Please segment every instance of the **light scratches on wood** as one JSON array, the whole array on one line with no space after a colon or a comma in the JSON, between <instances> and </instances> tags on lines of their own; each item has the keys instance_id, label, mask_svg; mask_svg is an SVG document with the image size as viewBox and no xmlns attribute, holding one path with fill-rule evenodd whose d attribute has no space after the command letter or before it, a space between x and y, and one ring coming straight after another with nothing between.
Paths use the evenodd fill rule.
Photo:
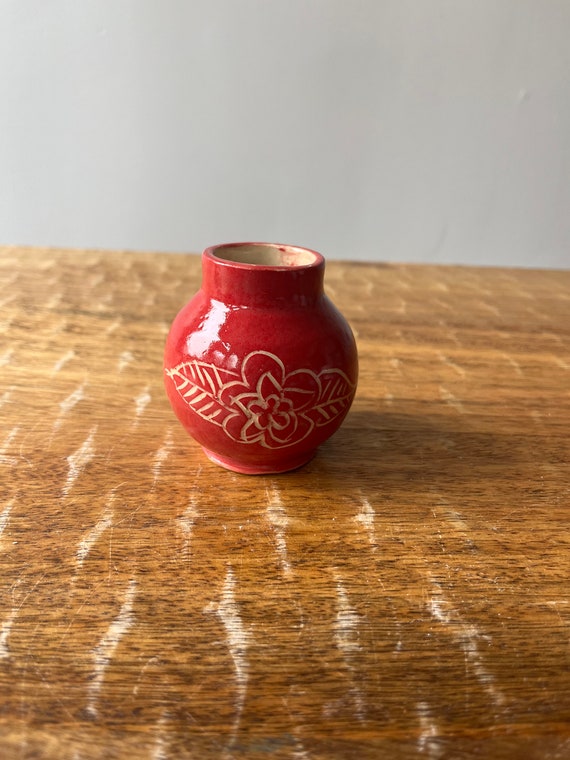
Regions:
<instances>
[{"instance_id":1,"label":"light scratches on wood","mask_svg":"<svg viewBox=\"0 0 570 760\"><path fill-rule=\"evenodd\" d=\"M266 513L275 535L276 548L279 556L282 569L285 576L291 575L291 566L289 561L286 540L286 531L289 525L289 520L281 498L280 491L274 483L271 488L266 490L267 506Z\"/></svg>"},{"instance_id":2,"label":"light scratches on wood","mask_svg":"<svg viewBox=\"0 0 570 760\"><path fill-rule=\"evenodd\" d=\"M567 607L570 603L568 600L551 600L541 603L533 603L537 605L543 604L547 607L554 610L560 621L562 625L566 625L566 621L564 620L560 611L558 608L562 605Z\"/></svg>"},{"instance_id":3,"label":"light scratches on wood","mask_svg":"<svg viewBox=\"0 0 570 760\"><path fill-rule=\"evenodd\" d=\"M93 426L84 442L75 452L67 457L68 467L68 475L63 490L63 496L67 497L78 478L95 455L94 441L97 430L97 426Z\"/></svg>"},{"instance_id":4,"label":"light scratches on wood","mask_svg":"<svg viewBox=\"0 0 570 760\"><path fill-rule=\"evenodd\" d=\"M476 626L465 622L457 611L444 596L442 588L434 579L430 578L433 592L428 601L428 608L432 617L444 626L457 641L464 653L466 665L470 667L481 685L485 690L495 706L504 705L505 699L503 693L495 686L495 678L486 668L478 646L481 639L487 639Z\"/></svg>"},{"instance_id":5,"label":"light scratches on wood","mask_svg":"<svg viewBox=\"0 0 570 760\"><path fill-rule=\"evenodd\" d=\"M108 336L113 334L122 324L122 318L121 318L114 320L106 329L104 334Z\"/></svg>"},{"instance_id":6,"label":"light scratches on wood","mask_svg":"<svg viewBox=\"0 0 570 760\"><path fill-rule=\"evenodd\" d=\"M85 382L79 386L59 404L60 411L54 422L52 429L53 433L57 432L62 425L64 417L81 401L86 397L84 391L86 384Z\"/></svg>"},{"instance_id":7,"label":"light scratches on wood","mask_svg":"<svg viewBox=\"0 0 570 760\"><path fill-rule=\"evenodd\" d=\"M15 499L10 499L4 506L0 515L0 539L7 526L9 521L9 517L15 501Z\"/></svg>"},{"instance_id":8,"label":"light scratches on wood","mask_svg":"<svg viewBox=\"0 0 570 760\"><path fill-rule=\"evenodd\" d=\"M13 606L8 616L0 625L0 660L10 657L10 650L8 644L8 640L10 636L13 625L21 609L28 598L35 590L45 576L45 573L42 574L29 591L24 594L19 604ZM16 581L13 588L19 585L20 581Z\"/></svg>"},{"instance_id":9,"label":"light scratches on wood","mask_svg":"<svg viewBox=\"0 0 570 760\"><path fill-rule=\"evenodd\" d=\"M453 309L449 304L442 300L438 298L433 298L432 301L435 305L441 309L444 309L445 311L449 311L453 312Z\"/></svg>"},{"instance_id":10,"label":"light scratches on wood","mask_svg":"<svg viewBox=\"0 0 570 760\"><path fill-rule=\"evenodd\" d=\"M568 600L563 599L561 600L551 600L531 603L534 606L545 607L550 610L556 615L561 625L567 627L570 622L570 620L564 619L568 617L568 606L570 603ZM564 608L561 613L560 606ZM563 618L562 612L564 612L564 616Z\"/></svg>"},{"instance_id":11,"label":"light scratches on wood","mask_svg":"<svg viewBox=\"0 0 570 760\"><path fill-rule=\"evenodd\" d=\"M81 569L92 548L103 534L107 530L112 527L114 518L113 505L115 494L112 492L107 502L107 504L102 514L95 524L85 533L78 546L76 553L76 562L77 572Z\"/></svg>"},{"instance_id":12,"label":"light scratches on wood","mask_svg":"<svg viewBox=\"0 0 570 760\"><path fill-rule=\"evenodd\" d=\"M0 334L4 334L7 333L10 328L13 324L14 323L14 319L11 315L5 319L0 320Z\"/></svg>"},{"instance_id":13,"label":"light scratches on wood","mask_svg":"<svg viewBox=\"0 0 570 760\"><path fill-rule=\"evenodd\" d=\"M8 658L10 655L10 651L8 645L8 639L10 635L13 624L19 611L19 607L13 607L7 617L0 625L0 660Z\"/></svg>"},{"instance_id":14,"label":"light scratches on wood","mask_svg":"<svg viewBox=\"0 0 570 760\"><path fill-rule=\"evenodd\" d=\"M156 734L154 743L151 754L151 760L168 760L170 754L165 734L169 716L168 711L164 710L161 715L156 725Z\"/></svg>"},{"instance_id":15,"label":"light scratches on wood","mask_svg":"<svg viewBox=\"0 0 570 760\"><path fill-rule=\"evenodd\" d=\"M117 366L118 372L120 373L128 366L136 360L133 354L130 350L125 350L120 354Z\"/></svg>"},{"instance_id":16,"label":"light scratches on wood","mask_svg":"<svg viewBox=\"0 0 570 760\"><path fill-rule=\"evenodd\" d=\"M39 270L43 272L47 272L53 269L56 263L54 259L45 258L36 265ZM57 276L52 284L54 285L58 280Z\"/></svg>"},{"instance_id":17,"label":"light scratches on wood","mask_svg":"<svg viewBox=\"0 0 570 760\"><path fill-rule=\"evenodd\" d=\"M14 293L2 299L0 299L0 308L2 308L8 305L17 299L18 295Z\"/></svg>"},{"instance_id":18,"label":"light scratches on wood","mask_svg":"<svg viewBox=\"0 0 570 760\"><path fill-rule=\"evenodd\" d=\"M453 526L457 532L461 534L464 539L469 543L472 544L472 540L468 538L470 531L469 527L462 517L461 514L449 507L439 507L434 510L434 515L437 515L439 511L446 521Z\"/></svg>"},{"instance_id":19,"label":"light scratches on wood","mask_svg":"<svg viewBox=\"0 0 570 760\"><path fill-rule=\"evenodd\" d=\"M235 590L236 582L232 567L228 564L221 598L217 604L212 603L207 607L206 611L215 613L220 620L225 630L228 649L234 665L237 696L235 704L236 715L234 721L231 745L235 741L239 727L247 693L249 678L249 669L248 652L250 644L251 634L244 626L235 596Z\"/></svg>"},{"instance_id":20,"label":"light scratches on wood","mask_svg":"<svg viewBox=\"0 0 570 760\"><path fill-rule=\"evenodd\" d=\"M440 386L439 389L440 396L443 401L455 409L458 413L463 414L465 413L465 409L463 403L453 394L449 390L443 386Z\"/></svg>"},{"instance_id":21,"label":"light scratches on wood","mask_svg":"<svg viewBox=\"0 0 570 760\"><path fill-rule=\"evenodd\" d=\"M401 372L402 370L402 362L399 358L393 357L389 359L389 363L391 367L395 369L396 371Z\"/></svg>"},{"instance_id":22,"label":"light scratches on wood","mask_svg":"<svg viewBox=\"0 0 570 760\"><path fill-rule=\"evenodd\" d=\"M549 323L551 323L550 317L542 312L539 311L533 307L527 307L526 310L531 316L539 320Z\"/></svg>"},{"instance_id":23,"label":"light scratches on wood","mask_svg":"<svg viewBox=\"0 0 570 760\"><path fill-rule=\"evenodd\" d=\"M436 497L438 504L434 506L432 510L435 519L442 519L451 526L459 534L466 544L472 550L476 550L476 545L471 537L472 529L465 520L460 512L453 508L446 497L441 493L434 491L434 496Z\"/></svg>"},{"instance_id":24,"label":"light scratches on wood","mask_svg":"<svg viewBox=\"0 0 570 760\"><path fill-rule=\"evenodd\" d=\"M479 300L477 303L478 306L497 317L501 317L502 315L499 309L495 306L489 304L483 300Z\"/></svg>"},{"instance_id":25,"label":"light scratches on wood","mask_svg":"<svg viewBox=\"0 0 570 760\"><path fill-rule=\"evenodd\" d=\"M301 740L295 735L293 738L294 743L294 747L292 751L292 757L296 760L310 760L310 756L303 744Z\"/></svg>"},{"instance_id":26,"label":"light scratches on wood","mask_svg":"<svg viewBox=\"0 0 570 760\"><path fill-rule=\"evenodd\" d=\"M520 280L515 275L514 270L512 274L508 274L504 272L500 273L498 276L503 282L507 283L511 292L524 299L535 300L535 296L521 287Z\"/></svg>"},{"instance_id":27,"label":"light scratches on wood","mask_svg":"<svg viewBox=\"0 0 570 760\"><path fill-rule=\"evenodd\" d=\"M93 275L89 280L87 284L90 289L93 290L99 286L105 279L105 275L101 272Z\"/></svg>"},{"instance_id":28,"label":"light scratches on wood","mask_svg":"<svg viewBox=\"0 0 570 760\"><path fill-rule=\"evenodd\" d=\"M63 296L62 292L58 292L51 295L49 299L46 301L45 306L46 309L51 311L52 310L59 306L62 300Z\"/></svg>"},{"instance_id":29,"label":"light scratches on wood","mask_svg":"<svg viewBox=\"0 0 570 760\"><path fill-rule=\"evenodd\" d=\"M466 375L466 372L464 368L441 352L438 352L438 357L441 362L445 365L453 369L458 376L463 379Z\"/></svg>"},{"instance_id":30,"label":"light scratches on wood","mask_svg":"<svg viewBox=\"0 0 570 760\"><path fill-rule=\"evenodd\" d=\"M76 354L74 350L70 349L57 360L54 364L52 368L51 375L53 376L61 371L63 367L75 358Z\"/></svg>"},{"instance_id":31,"label":"light scratches on wood","mask_svg":"<svg viewBox=\"0 0 570 760\"><path fill-rule=\"evenodd\" d=\"M248 650L250 635L245 628L239 612L239 608L235 599L235 579L232 568L228 565L222 596L217 608L217 613L226 631L228 646L234 665L238 690L238 713L237 720L239 721L245 700L249 676Z\"/></svg>"},{"instance_id":32,"label":"light scratches on wood","mask_svg":"<svg viewBox=\"0 0 570 760\"><path fill-rule=\"evenodd\" d=\"M441 757L442 749L438 741L439 730L433 718L429 705L425 702L419 702L416 707L416 711L420 727L420 732L417 743L417 748L419 752L434 760Z\"/></svg>"},{"instance_id":33,"label":"light scratches on wood","mask_svg":"<svg viewBox=\"0 0 570 760\"><path fill-rule=\"evenodd\" d=\"M178 517L178 523L181 530L188 541L192 535L194 524L199 516L199 512L197 506L198 500L193 493L190 497L189 503L182 516Z\"/></svg>"},{"instance_id":34,"label":"light scratches on wood","mask_svg":"<svg viewBox=\"0 0 570 760\"><path fill-rule=\"evenodd\" d=\"M191 493L190 496L188 505L182 515L178 518L177 522L184 538L184 555L186 560L188 560L190 553L190 543L195 523L200 515L198 508L199 499L197 497L195 493ZM197 473L196 480L199 476L202 468L200 466Z\"/></svg>"},{"instance_id":35,"label":"light scratches on wood","mask_svg":"<svg viewBox=\"0 0 570 760\"><path fill-rule=\"evenodd\" d=\"M334 635L336 644L339 649L346 657L350 657L354 652L360 650L358 627L358 615L350 604L346 590L338 572L335 572L336 600L337 612L334 627Z\"/></svg>"},{"instance_id":36,"label":"light scratches on wood","mask_svg":"<svg viewBox=\"0 0 570 760\"><path fill-rule=\"evenodd\" d=\"M155 656L149 658L142 668L135 684L133 687L132 692L133 696L137 696L139 692L141 683L148 669L160 663L159 657Z\"/></svg>"},{"instance_id":37,"label":"light scratches on wood","mask_svg":"<svg viewBox=\"0 0 570 760\"><path fill-rule=\"evenodd\" d=\"M10 364L14 355L14 350L11 348L9 348L0 355L0 367L6 366Z\"/></svg>"},{"instance_id":38,"label":"light scratches on wood","mask_svg":"<svg viewBox=\"0 0 570 760\"><path fill-rule=\"evenodd\" d=\"M163 465L167 460L171 452L173 445L173 437L171 427L166 432L164 440L160 448L156 452L154 458L152 469L153 477L153 490L159 481Z\"/></svg>"},{"instance_id":39,"label":"light scratches on wood","mask_svg":"<svg viewBox=\"0 0 570 760\"><path fill-rule=\"evenodd\" d=\"M20 461L18 457L11 456L6 452L9 452L13 442L19 432L20 428L19 426L15 426L9 431L0 448L0 463L12 466L16 465Z\"/></svg>"},{"instance_id":40,"label":"light scratches on wood","mask_svg":"<svg viewBox=\"0 0 570 760\"><path fill-rule=\"evenodd\" d=\"M366 532L372 551L377 550L377 543L375 531L375 511L369 501L366 497L361 497L361 507L358 513L354 518L354 520L362 525Z\"/></svg>"},{"instance_id":41,"label":"light scratches on wood","mask_svg":"<svg viewBox=\"0 0 570 760\"><path fill-rule=\"evenodd\" d=\"M135 418L133 422L133 427L137 427L141 418L144 414L147 407L152 400L149 390L148 384L134 400L135 406Z\"/></svg>"},{"instance_id":42,"label":"light scratches on wood","mask_svg":"<svg viewBox=\"0 0 570 760\"><path fill-rule=\"evenodd\" d=\"M132 578L126 590L118 616L112 622L93 651L94 668L92 680L88 683L88 696L87 713L95 719L98 715L97 704L103 683L106 671L121 640L135 622L135 617L133 611L137 590L136 578Z\"/></svg>"},{"instance_id":43,"label":"light scratches on wood","mask_svg":"<svg viewBox=\"0 0 570 760\"><path fill-rule=\"evenodd\" d=\"M457 334L457 330L453 328L444 320L440 319L437 323L444 331L445 337L454 343L456 347L463 348L463 342L459 339Z\"/></svg>"},{"instance_id":44,"label":"light scratches on wood","mask_svg":"<svg viewBox=\"0 0 570 760\"><path fill-rule=\"evenodd\" d=\"M50 337L55 338L60 335L67 329L68 323L66 319L62 319L58 321L52 320L52 323L49 332ZM54 374L52 370L52 375Z\"/></svg>"},{"instance_id":45,"label":"light scratches on wood","mask_svg":"<svg viewBox=\"0 0 570 760\"><path fill-rule=\"evenodd\" d=\"M336 596L336 616L333 626L335 643L342 655L345 665L351 676L352 683L350 694L354 704L356 718L362 723L365 718L365 710L363 697L355 676L354 656L361 649L359 631L359 616L351 604L343 582L337 569L335 567L334 572Z\"/></svg>"},{"instance_id":46,"label":"light scratches on wood","mask_svg":"<svg viewBox=\"0 0 570 760\"><path fill-rule=\"evenodd\" d=\"M503 353L502 356L507 363L511 366L517 376L522 377L524 373L519 362L514 359L511 355L507 353Z\"/></svg>"}]
</instances>

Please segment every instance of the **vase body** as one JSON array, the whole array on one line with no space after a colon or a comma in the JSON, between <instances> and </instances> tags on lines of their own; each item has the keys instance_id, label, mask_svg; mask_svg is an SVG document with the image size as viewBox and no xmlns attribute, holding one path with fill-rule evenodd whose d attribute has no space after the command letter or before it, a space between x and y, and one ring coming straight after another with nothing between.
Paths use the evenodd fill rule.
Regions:
<instances>
[{"instance_id":1,"label":"vase body","mask_svg":"<svg viewBox=\"0 0 570 760\"><path fill-rule=\"evenodd\" d=\"M174 412L189 434L200 444L210 459L226 468L246 474L277 473L295 469L311 459L317 447L338 429L351 405L357 382L357 354L354 338L347 322L323 292L324 260L320 254L301 248L260 243L237 243L209 248L202 254L202 288L175 318L166 342L164 365L165 388Z\"/></svg>"}]
</instances>

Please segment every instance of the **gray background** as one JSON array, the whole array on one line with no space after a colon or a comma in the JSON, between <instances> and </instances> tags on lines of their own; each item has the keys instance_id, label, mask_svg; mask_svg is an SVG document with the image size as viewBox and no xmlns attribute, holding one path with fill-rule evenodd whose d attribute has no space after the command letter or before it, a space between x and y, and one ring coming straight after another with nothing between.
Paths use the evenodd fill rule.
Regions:
<instances>
[{"instance_id":1,"label":"gray background","mask_svg":"<svg viewBox=\"0 0 570 760\"><path fill-rule=\"evenodd\" d=\"M570 267L570 1L564 0L10 0L0 0L0 243L181 251L199 251L208 244L234 240L270 240L311 246L334 258Z\"/></svg>"}]
</instances>

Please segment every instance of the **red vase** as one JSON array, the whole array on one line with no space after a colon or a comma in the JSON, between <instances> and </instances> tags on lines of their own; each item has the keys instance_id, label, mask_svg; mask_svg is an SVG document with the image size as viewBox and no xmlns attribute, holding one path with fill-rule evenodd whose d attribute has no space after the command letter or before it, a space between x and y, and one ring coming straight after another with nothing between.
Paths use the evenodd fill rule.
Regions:
<instances>
[{"instance_id":1,"label":"red vase","mask_svg":"<svg viewBox=\"0 0 570 760\"><path fill-rule=\"evenodd\" d=\"M208 458L228 469L247 474L277 473L295 469L313 458L316 448L338 429L353 402L357 379L357 354L354 338L347 322L323 292L324 260L320 253L297 247L258 243L237 243L207 248L202 255L203 276L201 289L175 318L166 342L164 369L165 386L173 410L187 431L203 448Z\"/></svg>"}]
</instances>

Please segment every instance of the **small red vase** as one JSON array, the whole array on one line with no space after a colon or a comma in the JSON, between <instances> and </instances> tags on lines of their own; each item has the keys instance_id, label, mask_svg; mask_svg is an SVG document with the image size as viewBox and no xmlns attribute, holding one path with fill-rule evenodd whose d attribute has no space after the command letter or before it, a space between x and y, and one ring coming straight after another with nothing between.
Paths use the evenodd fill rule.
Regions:
<instances>
[{"instance_id":1,"label":"small red vase","mask_svg":"<svg viewBox=\"0 0 570 760\"><path fill-rule=\"evenodd\" d=\"M167 338L164 365L165 388L174 411L183 426L203 448L208 458L228 469L247 474L276 473L293 470L310 460L318 447L338 429L353 402L357 379L357 353L354 338L347 322L323 292L325 260L319 253L298 247L260 243L237 243L207 248L202 255L203 280L201 289L177 315Z\"/></svg>"}]
</instances>

